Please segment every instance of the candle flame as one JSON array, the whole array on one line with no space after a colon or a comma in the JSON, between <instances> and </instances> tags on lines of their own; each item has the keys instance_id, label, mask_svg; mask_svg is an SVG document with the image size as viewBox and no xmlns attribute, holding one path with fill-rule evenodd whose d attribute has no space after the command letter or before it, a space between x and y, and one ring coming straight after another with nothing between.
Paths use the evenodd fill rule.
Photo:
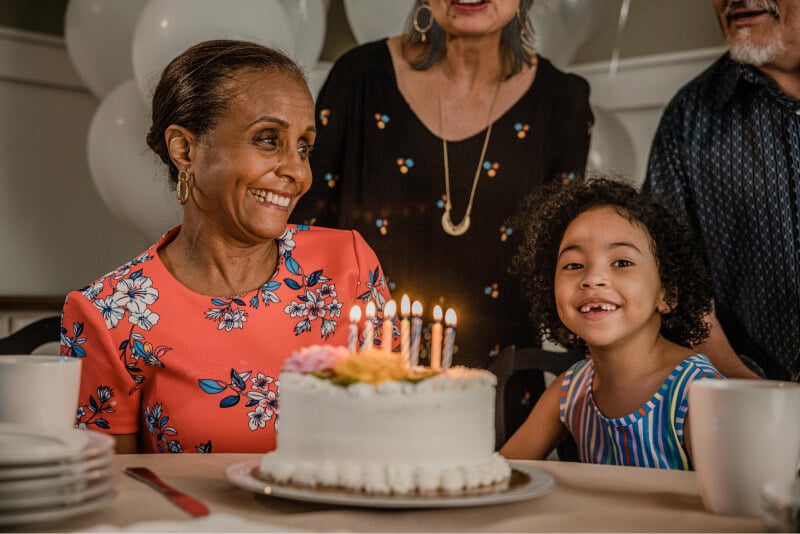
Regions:
<instances>
[{"instance_id":1,"label":"candle flame","mask_svg":"<svg viewBox=\"0 0 800 534\"><path fill-rule=\"evenodd\" d=\"M421 316L422 314L422 306L420 302L415 300L412 306L412 314L415 316Z\"/></svg>"},{"instance_id":2,"label":"candle flame","mask_svg":"<svg viewBox=\"0 0 800 534\"><path fill-rule=\"evenodd\" d=\"M408 296L409 295L404 295L401 300L401 315L406 316L408 316L410 311L410 300Z\"/></svg>"},{"instance_id":3,"label":"candle flame","mask_svg":"<svg viewBox=\"0 0 800 534\"><path fill-rule=\"evenodd\" d=\"M433 310L433 317L435 321L441 321L443 314L441 306L437 305L436 305Z\"/></svg>"},{"instance_id":4,"label":"candle flame","mask_svg":"<svg viewBox=\"0 0 800 534\"><path fill-rule=\"evenodd\" d=\"M457 321L456 312L451 308L449 308L446 313L445 316L445 321L448 326L455 326Z\"/></svg>"},{"instance_id":5,"label":"candle flame","mask_svg":"<svg viewBox=\"0 0 800 534\"><path fill-rule=\"evenodd\" d=\"M367 319L371 319L375 317L376 309L375 303L371 301L367 304L366 309L366 315Z\"/></svg>"},{"instance_id":6,"label":"candle flame","mask_svg":"<svg viewBox=\"0 0 800 534\"><path fill-rule=\"evenodd\" d=\"M390 300L384 307L383 314L384 312L384 317L390 318L396 315L396 303L394 300Z\"/></svg>"},{"instance_id":7,"label":"candle flame","mask_svg":"<svg viewBox=\"0 0 800 534\"><path fill-rule=\"evenodd\" d=\"M360 320L361 316L361 308L357 305L355 305L351 308L349 317L351 322L356 322Z\"/></svg>"}]
</instances>

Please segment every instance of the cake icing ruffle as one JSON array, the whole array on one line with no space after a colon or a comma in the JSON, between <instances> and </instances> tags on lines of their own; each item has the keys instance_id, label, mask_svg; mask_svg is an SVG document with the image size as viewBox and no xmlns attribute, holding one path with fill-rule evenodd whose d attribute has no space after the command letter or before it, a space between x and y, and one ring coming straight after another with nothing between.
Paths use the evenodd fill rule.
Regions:
<instances>
[{"instance_id":1,"label":"cake icing ruffle","mask_svg":"<svg viewBox=\"0 0 800 534\"><path fill-rule=\"evenodd\" d=\"M338 487L375 494L406 494L438 492L456 493L463 490L489 486L507 480L510 475L510 465L497 453L490 454L485 461L466 465L451 465L419 463L415 465L411 464L336 462L330 461L316 462L308 460L296 461L287 458L278 450L264 455L261 465L261 474L278 483L285 484L289 483L309 487L323 486Z\"/></svg>"}]
</instances>

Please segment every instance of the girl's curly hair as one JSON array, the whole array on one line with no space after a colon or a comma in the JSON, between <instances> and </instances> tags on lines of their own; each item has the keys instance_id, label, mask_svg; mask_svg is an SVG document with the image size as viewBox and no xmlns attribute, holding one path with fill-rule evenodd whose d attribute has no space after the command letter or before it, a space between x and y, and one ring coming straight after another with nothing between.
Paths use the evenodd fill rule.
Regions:
<instances>
[{"instance_id":1,"label":"girl's curly hair","mask_svg":"<svg viewBox=\"0 0 800 534\"><path fill-rule=\"evenodd\" d=\"M540 189L525 200L522 209L512 222L512 227L524 233L523 241L512 262L511 272L521 277L531 302L531 315L539 335L573 349L586 350L586 343L565 327L558 317L555 299L554 282L558 251L566 228L579 215L593 208L611 206L623 217L647 231L671 312L662 315L660 334L669 340L684 346L699 345L708 335L709 331L704 316L711 311L713 298L711 276L701 241L694 236L683 219L674 212L625 183L621 177L612 175L596 175L564 184L560 183Z\"/></svg>"}]
</instances>

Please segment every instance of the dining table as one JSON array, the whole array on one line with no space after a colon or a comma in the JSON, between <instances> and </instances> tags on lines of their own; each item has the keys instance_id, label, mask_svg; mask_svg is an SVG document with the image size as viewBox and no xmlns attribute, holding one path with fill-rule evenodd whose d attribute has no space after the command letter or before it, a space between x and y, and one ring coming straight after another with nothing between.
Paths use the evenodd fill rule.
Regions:
<instances>
[{"instance_id":1,"label":"dining table","mask_svg":"<svg viewBox=\"0 0 800 534\"><path fill-rule=\"evenodd\" d=\"M114 457L118 494L111 504L101 509L56 521L12 526L10 531L27 532L177 531L212 531L401 532L763 532L765 527L758 517L716 515L704 509L694 472L589 464L552 460L513 463L552 480L552 487L517 502L495 502L491 498L481 505L465 506L373 508L350 504L319 503L312 499L278 497L233 484L226 472L231 466L259 464L260 454L215 454L121 454ZM194 518L151 487L123 474L124 468L132 466L148 467L167 483L205 503L211 513L206 517Z\"/></svg>"}]
</instances>

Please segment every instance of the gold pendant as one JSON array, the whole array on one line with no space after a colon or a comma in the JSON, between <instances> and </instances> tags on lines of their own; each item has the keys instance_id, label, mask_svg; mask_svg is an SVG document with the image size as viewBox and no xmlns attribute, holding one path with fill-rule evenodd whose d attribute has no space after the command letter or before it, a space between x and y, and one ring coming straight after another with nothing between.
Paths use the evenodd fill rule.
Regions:
<instances>
[{"instance_id":1,"label":"gold pendant","mask_svg":"<svg viewBox=\"0 0 800 534\"><path fill-rule=\"evenodd\" d=\"M441 219L441 226L446 233L452 236L460 236L466 233L469 229L471 221L469 215L465 215L462 221L458 224L454 225L450 217L450 210L445 209Z\"/></svg>"}]
</instances>

